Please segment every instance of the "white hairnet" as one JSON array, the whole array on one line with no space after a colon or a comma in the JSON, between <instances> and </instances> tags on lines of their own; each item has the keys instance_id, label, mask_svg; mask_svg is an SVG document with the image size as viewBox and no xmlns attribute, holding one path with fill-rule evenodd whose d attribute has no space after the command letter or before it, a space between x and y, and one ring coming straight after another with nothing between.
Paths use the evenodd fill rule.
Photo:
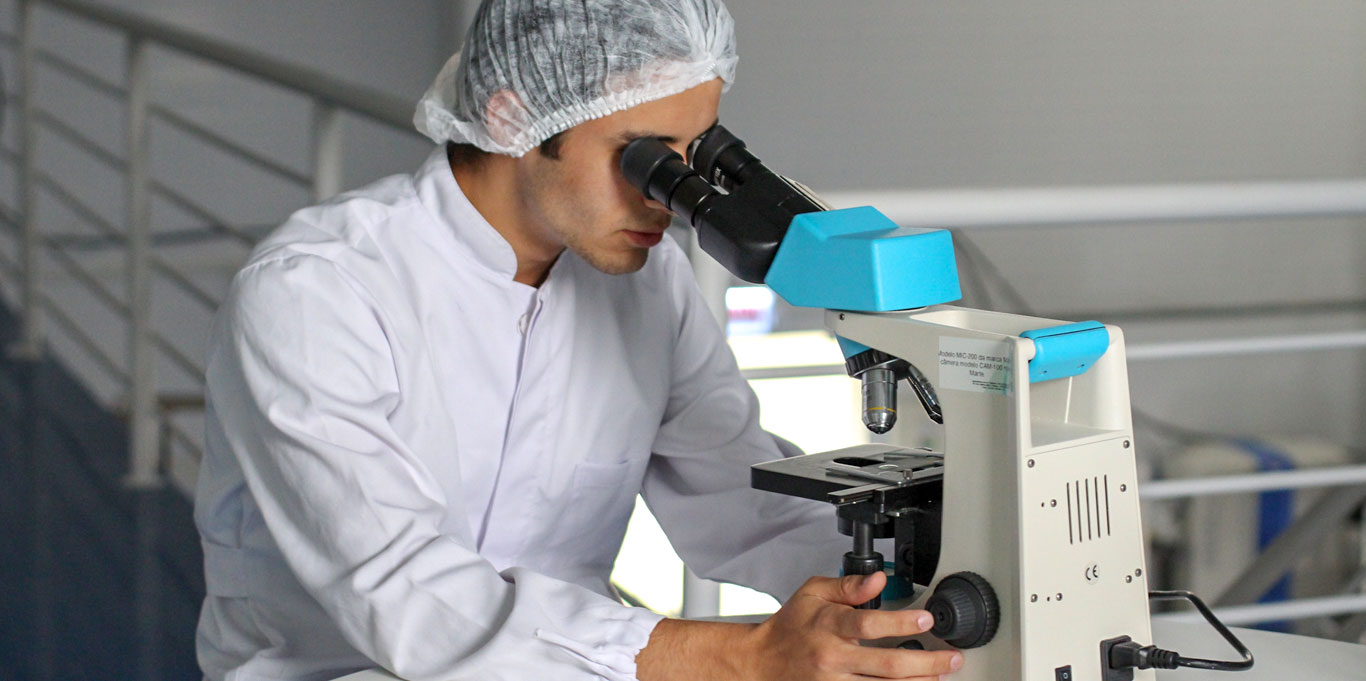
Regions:
<instances>
[{"instance_id":1,"label":"white hairnet","mask_svg":"<svg viewBox=\"0 0 1366 681\"><path fill-rule=\"evenodd\" d=\"M692 88L718 76L726 89L733 80L737 61L732 18L720 0L485 0L480 6L461 51L448 61L418 105L414 120L417 129L437 143L469 143L489 152L520 156L553 135L581 123Z\"/></svg>"}]
</instances>

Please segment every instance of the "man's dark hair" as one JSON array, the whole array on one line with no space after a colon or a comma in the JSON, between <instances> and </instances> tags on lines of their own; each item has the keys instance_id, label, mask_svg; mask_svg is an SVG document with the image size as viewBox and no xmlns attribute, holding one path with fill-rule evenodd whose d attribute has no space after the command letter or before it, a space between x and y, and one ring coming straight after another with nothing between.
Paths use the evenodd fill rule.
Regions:
<instances>
[{"instance_id":1,"label":"man's dark hair","mask_svg":"<svg viewBox=\"0 0 1366 681\"><path fill-rule=\"evenodd\" d=\"M552 160L559 160L564 136L568 132L567 130L556 133L545 140L538 146L539 152L543 156Z\"/></svg>"},{"instance_id":2,"label":"man's dark hair","mask_svg":"<svg viewBox=\"0 0 1366 681\"><path fill-rule=\"evenodd\" d=\"M475 167L492 154L472 144L449 142L445 143L449 163L452 168ZM551 160L559 160L564 136L567 131L561 131L544 140L538 147L538 153Z\"/></svg>"}]
</instances>

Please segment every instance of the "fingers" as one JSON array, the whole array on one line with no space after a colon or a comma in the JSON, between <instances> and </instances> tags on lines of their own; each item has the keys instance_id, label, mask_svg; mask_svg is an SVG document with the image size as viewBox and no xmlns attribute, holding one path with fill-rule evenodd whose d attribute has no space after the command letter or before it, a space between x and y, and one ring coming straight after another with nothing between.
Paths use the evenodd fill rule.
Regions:
<instances>
[{"instance_id":1,"label":"fingers","mask_svg":"<svg viewBox=\"0 0 1366 681\"><path fill-rule=\"evenodd\" d=\"M933 617L924 610L885 611L877 610L859 610L852 607L867 602L885 587L886 577L881 572L865 576L848 576L838 579L816 577L809 580L768 624L782 631L799 622L797 627L774 640L789 641L804 640L809 661L802 666L810 670L824 670L838 678L877 679L938 679L963 667L963 657L959 651L926 651L865 647L858 645L858 641L911 636L929 631L933 626Z\"/></svg>"},{"instance_id":2,"label":"fingers","mask_svg":"<svg viewBox=\"0 0 1366 681\"><path fill-rule=\"evenodd\" d=\"M933 618L928 612L921 610L886 611L878 610L851 610L840 611L834 624L834 633L844 638L862 640L868 640L892 637L906 637L929 631L933 626Z\"/></svg>"},{"instance_id":3,"label":"fingers","mask_svg":"<svg viewBox=\"0 0 1366 681\"><path fill-rule=\"evenodd\" d=\"M860 647L847 662L846 669L853 674L870 677L890 679L934 678L954 672L961 668L963 663L962 653L957 651L921 651Z\"/></svg>"},{"instance_id":4,"label":"fingers","mask_svg":"<svg viewBox=\"0 0 1366 681\"><path fill-rule=\"evenodd\" d=\"M811 595L830 602L851 606L861 605L881 593L886 583L886 577L881 571L868 575L849 575L838 579L821 577L813 577L806 582L796 595Z\"/></svg>"}]
</instances>

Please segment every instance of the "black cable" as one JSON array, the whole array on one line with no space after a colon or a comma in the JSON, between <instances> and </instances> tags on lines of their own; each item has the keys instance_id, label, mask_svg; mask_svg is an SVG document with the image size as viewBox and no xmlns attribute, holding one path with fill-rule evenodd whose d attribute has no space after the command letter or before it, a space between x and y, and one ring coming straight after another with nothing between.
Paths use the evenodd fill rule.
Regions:
<instances>
[{"instance_id":1,"label":"black cable","mask_svg":"<svg viewBox=\"0 0 1366 681\"><path fill-rule=\"evenodd\" d=\"M1198 597L1187 591L1151 591L1148 599L1155 601L1185 600L1193 604L1205 619L1241 656L1242 660L1215 660L1185 657L1174 651L1162 649L1152 645L1142 646L1124 636L1110 647L1107 662L1111 669L1148 668L1173 669L1181 667L1215 671L1246 671L1254 666L1253 654L1217 617Z\"/></svg>"},{"instance_id":2,"label":"black cable","mask_svg":"<svg viewBox=\"0 0 1366 681\"><path fill-rule=\"evenodd\" d=\"M1240 671L1250 669L1254 663L1253 654L1217 617L1203 601L1189 591L1153 591L1149 593L1149 600L1162 601L1186 600L1191 603L1221 636L1238 652L1242 659L1238 661L1220 661L1197 658L1178 657L1176 661L1178 666L1221 671Z\"/></svg>"}]
</instances>

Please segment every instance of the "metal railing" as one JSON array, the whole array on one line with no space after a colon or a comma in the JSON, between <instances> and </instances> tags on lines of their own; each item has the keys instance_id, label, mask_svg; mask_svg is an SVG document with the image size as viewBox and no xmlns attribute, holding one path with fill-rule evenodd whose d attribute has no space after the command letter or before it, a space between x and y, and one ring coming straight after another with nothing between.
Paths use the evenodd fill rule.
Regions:
<instances>
[{"instance_id":1,"label":"metal railing","mask_svg":"<svg viewBox=\"0 0 1366 681\"><path fill-rule=\"evenodd\" d=\"M4 149L0 160L18 169L19 205L5 211L4 226L19 237L18 260L0 263L18 285L22 335L16 352L32 357L44 351L44 321L48 321L124 389L131 435L128 484L139 488L162 484L163 444L168 440L198 452L200 437L178 431L159 402L156 371L158 359L165 359L202 383L203 367L152 326L151 293L154 278L170 285L210 312L219 304L219 298L153 251L150 214L152 199L164 201L202 222L203 231L250 247L257 237L151 174L149 126L155 120L240 160L259 171L306 190L318 201L341 191L343 147L341 113L360 116L416 136L409 126L411 102L221 41L128 12L75 0L18 0L17 34L0 36L0 42L16 54L17 86L12 98L18 105L19 150ZM310 172L300 172L151 99L147 52L154 47L169 50L301 95L312 101ZM125 114L123 150L111 150L56 113L39 107L34 96L38 66L88 89L92 95L121 101ZM90 158L125 177L125 214L121 222L105 215L70 186L37 165L36 150L39 130L61 138ZM118 31L124 42L124 81L112 83L89 68L37 44L35 18L38 11L56 12L67 18ZM126 283L120 292L86 269L51 236L41 233L35 213L40 194L65 206L85 226L120 247L125 255ZM50 261L115 316L128 322L128 357L118 358L41 286L43 262Z\"/></svg>"},{"instance_id":2,"label":"metal railing","mask_svg":"<svg viewBox=\"0 0 1366 681\"><path fill-rule=\"evenodd\" d=\"M18 206L2 206L0 226L19 241L15 259L0 252L0 271L17 285L22 333L17 351L35 357L44 350L44 322L49 322L125 390L131 435L128 483L136 488L162 485L165 448L172 445L200 453L201 437L176 427L171 414L202 409L202 400L158 394L157 362L163 358L203 382L201 365L152 326L151 291L154 280L170 285L208 311L217 306L218 297L155 252L150 226L150 202L160 200L197 219L204 233L250 247L258 235L152 175L149 124L155 120L322 200L341 190L344 143L340 122L342 114L363 117L413 137L410 102L133 13L73 0L16 0L20 16L15 35L0 34L0 47L16 54L18 81L11 100L18 102L19 149L0 148L0 163L18 170ZM967 191L845 192L825 196L834 206L875 204L901 225L995 229L1048 225L1343 216L1366 216L1366 179L1341 181ZM311 102L309 171L302 172L151 99L147 51L155 46L298 94ZM84 87L94 95L121 101L126 113L122 150L109 149L52 111L39 107L35 94L37 66ZM124 44L124 82L110 82L87 68L37 44L34 15L41 10L119 32ZM38 131L59 137L123 176L126 208L121 222L104 215L77 191L37 164ZM1131 345L1128 358L1135 362L1240 354L1366 347L1366 331ZM81 265L53 235L41 233L35 211L40 194L63 205L87 227L122 248L127 280L118 291ZM1234 479L1153 483L1144 493L1150 499L1239 491L1350 484L1366 481L1366 466L1329 473L1270 474ZM42 265L49 260L113 315L128 322L128 356L116 358L98 338L43 287ZM744 372L750 380L844 373L840 364L809 367L774 367Z\"/></svg>"},{"instance_id":3,"label":"metal railing","mask_svg":"<svg viewBox=\"0 0 1366 681\"><path fill-rule=\"evenodd\" d=\"M873 205L903 227L998 229L1041 226L1263 219L1357 216L1366 215L1366 179L1116 186L920 191L912 192L890 191L843 192L824 196L835 206Z\"/></svg>"}]
</instances>

